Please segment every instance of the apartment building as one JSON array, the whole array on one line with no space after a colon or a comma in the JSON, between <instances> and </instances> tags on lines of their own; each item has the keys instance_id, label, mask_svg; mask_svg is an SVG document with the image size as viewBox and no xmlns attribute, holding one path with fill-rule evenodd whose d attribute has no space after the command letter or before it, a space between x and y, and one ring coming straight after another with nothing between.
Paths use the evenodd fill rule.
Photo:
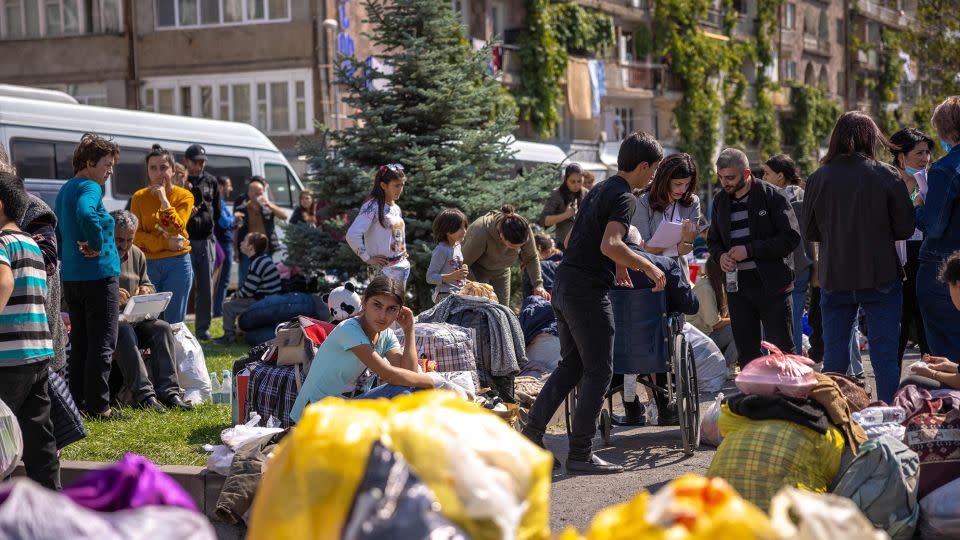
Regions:
<instances>
[{"instance_id":1,"label":"apartment building","mask_svg":"<svg viewBox=\"0 0 960 540\"><path fill-rule=\"evenodd\" d=\"M848 42L847 21L845 14L845 0L790 0L780 7L780 28L776 42L779 61L778 71L779 79L785 82L794 81L809 86L819 87L830 99L839 99L845 96L847 85L845 67L845 54Z\"/></svg>"},{"instance_id":2,"label":"apartment building","mask_svg":"<svg viewBox=\"0 0 960 540\"><path fill-rule=\"evenodd\" d=\"M369 47L361 37L363 15L360 0L121 0L0 0L0 65L4 82L64 90L86 104L147 110L162 113L247 122L263 131L292 158L297 138L315 133L314 118L331 125L348 113L333 100L331 57L338 51L366 57ZM335 28L322 22L329 18L337 22Z\"/></svg>"},{"instance_id":3,"label":"apartment building","mask_svg":"<svg viewBox=\"0 0 960 540\"><path fill-rule=\"evenodd\" d=\"M876 114L883 108L895 107L902 104L908 107L918 98L918 83L912 75L905 72L895 93L895 102L885 103L875 86L883 68L883 55L900 56L900 51L890 45L887 36L894 36L912 25L917 8L917 0L850 0L849 30L853 44L860 43L860 47L850 46L847 51L847 86L845 95L848 108L856 108Z\"/></svg>"}]
</instances>

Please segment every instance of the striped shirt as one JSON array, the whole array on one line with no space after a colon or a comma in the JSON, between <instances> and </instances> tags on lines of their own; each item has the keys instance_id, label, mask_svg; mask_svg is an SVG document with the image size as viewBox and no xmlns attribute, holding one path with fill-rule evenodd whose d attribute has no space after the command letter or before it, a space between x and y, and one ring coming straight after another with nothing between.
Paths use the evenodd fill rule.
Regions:
<instances>
[{"instance_id":1,"label":"striped shirt","mask_svg":"<svg viewBox=\"0 0 960 540\"><path fill-rule=\"evenodd\" d=\"M252 260L247 276L242 287L236 294L236 298L251 298L260 299L270 295L282 293L280 276L277 267L269 255L261 255Z\"/></svg>"},{"instance_id":2,"label":"striped shirt","mask_svg":"<svg viewBox=\"0 0 960 540\"><path fill-rule=\"evenodd\" d=\"M732 198L731 203L730 228L731 246L746 246L750 245L752 239L749 224L748 204L749 194L740 199ZM751 257L737 263L737 270L748 270L757 268L755 261Z\"/></svg>"},{"instance_id":3,"label":"striped shirt","mask_svg":"<svg viewBox=\"0 0 960 540\"><path fill-rule=\"evenodd\" d=\"M54 356L53 345L45 309L45 299L47 292L46 272L42 252L31 236L20 231L4 230L0 232L0 263L11 268L13 276L13 292L0 314L0 366L6 367L30 364L49 359Z\"/></svg>"}]
</instances>

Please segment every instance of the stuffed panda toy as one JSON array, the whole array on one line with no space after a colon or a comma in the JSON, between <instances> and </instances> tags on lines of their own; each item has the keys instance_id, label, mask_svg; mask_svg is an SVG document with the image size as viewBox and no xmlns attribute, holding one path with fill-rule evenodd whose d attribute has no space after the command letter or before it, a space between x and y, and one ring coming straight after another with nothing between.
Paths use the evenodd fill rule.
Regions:
<instances>
[{"instance_id":1,"label":"stuffed panda toy","mask_svg":"<svg viewBox=\"0 0 960 540\"><path fill-rule=\"evenodd\" d=\"M351 282L346 283L334 289L328 294L324 295L323 299L327 304L330 311L331 318L334 323L340 322L354 315L359 311L361 304L361 297L357 294L355 285Z\"/></svg>"}]
</instances>

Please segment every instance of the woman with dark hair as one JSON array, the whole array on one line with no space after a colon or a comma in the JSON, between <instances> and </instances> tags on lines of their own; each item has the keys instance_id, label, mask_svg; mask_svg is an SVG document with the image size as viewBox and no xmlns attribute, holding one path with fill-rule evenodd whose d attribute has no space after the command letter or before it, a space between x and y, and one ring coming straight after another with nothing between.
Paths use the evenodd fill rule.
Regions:
<instances>
[{"instance_id":1,"label":"woman with dark hair","mask_svg":"<svg viewBox=\"0 0 960 540\"><path fill-rule=\"evenodd\" d=\"M174 184L175 162L172 154L156 143L145 159L150 186L137 191L132 197L130 210L139 220L134 242L146 256L148 274L157 291L171 292L173 296L162 316L167 323L174 324L183 322L186 316L188 300L193 280L193 268L189 254L191 247L185 227L194 207L194 197L190 191Z\"/></svg>"},{"instance_id":2,"label":"woman with dark hair","mask_svg":"<svg viewBox=\"0 0 960 540\"><path fill-rule=\"evenodd\" d=\"M306 224L315 227L317 223L316 213L316 209L312 193L308 190L302 190L298 199L298 206L293 212L289 220L289 224Z\"/></svg>"},{"instance_id":3,"label":"woman with dark hair","mask_svg":"<svg viewBox=\"0 0 960 540\"><path fill-rule=\"evenodd\" d=\"M680 153L667 156L659 166L651 182L638 196L636 208L631 224L636 226L643 240L648 242L662 223L675 223L682 224L683 230L681 241L676 245L664 248L656 248L648 245L643 248L652 254L673 257L684 269L684 274L689 275L686 257L693 249L693 242L701 227L700 201L696 193L698 181L698 170L695 162L689 154Z\"/></svg>"},{"instance_id":4,"label":"woman with dark hair","mask_svg":"<svg viewBox=\"0 0 960 540\"><path fill-rule=\"evenodd\" d=\"M876 159L878 149L889 144L869 115L855 110L840 117L832 133L828 152L820 168L808 177L801 220L801 230L806 241L819 242L818 276L821 286L821 306L824 343L824 372L846 373L851 360L850 341L858 310L862 309L867 319L871 360L874 369L878 399L891 403L899 381L898 356L897 352L902 305L902 271L893 242L907 239L913 234L915 223L914 213L909 195L895 168Z\"/></svg>"},{"instance_id":5,"label":"woman with dark hair","mask_svg":"<svg viewBox=\"0 0 960 540\"><path fill-rule=\"evenodd\" d=\"M362 374L369 368L384 384L356 397L360 399L392 398L418 389L431 388L451 390L465 397L466 392L458 386L440 377L438 373L419 373L416 339L409 339L416 334L414 313L404 305L405 290L400 283L382 275L373 279L367 287L362 298L361 309L357 315L338 324L321 345L315 356L316 361L305 379L289 415L294 422L299 421L306 406L327 397L342 397L356 388ZM391 327L398 324L408 338L402 347Z\"/></svg>"},{"instance_id":6,"label":"woman with dark hair","mask_svg":"<svg viewBox=\"0 0 960 540\"><path fill-rule=\"evenodd\" d=\"M547 299L551 296L544 288L534 236L526 219L517 214L512 205L504 204L499 211L490 212L471 223L467 230L462 246L463 262L469 269L468 279L489 284L493 287L498 298L499 304L510 306L511 268L519 260L522 267L527 273L533 286L533 294Z\"/></svg>"},{"instance_id":7,"label":"woman with dark hair","mask_svg":"<svg viewBox=\"0 0 960 540\"><path fill-rule=\"evenodd\" d=\"M86 132L75 150L73 158L74 177L61 187L55 203L63 290L71 320L71 351L69 356L70 390L78 406L97 418L116 419L121 416L110 408L108 380L118 333L119 287L120 260L113 236L114 221L103 205L103 187L119 158L119 147L115 142Z\"/></svg>"},{"instance_id":8,"label":"woman with dark hair","mask_svg":"<svg viewBox=\"0 0 960 540\"><path fill-rule=\"evenodd\" d=\"M806 241L801 232L801 242L794 251L793 255L794 275L794 288L792 294L793 333L796 353L803 356L803 343L802 320L813 267L814 254L812 244ZM764 172L763 179L772 184L783 189L796 215L801 215L804 191L800 186L801 179L794 161L788 156L784 154L779 154L768 159L762 166Z\"/></svg>"},{"instance_id":9,"label":"woman with dark hair","mask_svg":"<svg viewBox=\"0 0 960 540\"><path fill-rule=\"evenodd\" d=\"M583 187L584 173L580 165L576 163L570 163L564 170L563 181L559 187L552 191L544 206L538 221L539 226L546 228L555 227L554 236L557 245L563 248L566 238L573 226L574 221L581 202L587 191Z\"/></svg>"},{"instance_id":10,"label":"woman with dark hair","mask_svg":"<svg viewBox=\"0 0 960 540\"><path fill-rule=\"evenodd\" d=\"M899 357L901 365L908 339L911 334L911 327L915 324L919 348L923 355L930 352L927 342L922 314L917 298L917 274L919 267L919 256L924 234L917 228L912 237L905 241L896 242L897 251L906 276L904 281L903 308L899 346ZM930 162L933 139L918 129L906 128L895 133L890 140L893 146L891 150L893 157L892 163L897 169L913 201L919 196L920 184L917 175L926 176L926 169Z\"/></svg>"},{"instance_id":11,"label":"woman with dark hair","mask_svg":"<svg viewBox=\"0 0 960 540\"><path fill-rule=\"evenodd\" d=\"M917 296L921 311L925 314L924 318L926 338L932 354L957 360L960 356L960 311L951 308L951 298L947 285L938 279L941 267L946 259L960 249L960 96L952 96L943 101L935 110L932 121L946 155L934 163L927 176L927 193L921 188L915 200L917 225L925 235L919 252L919 265L917 273Z\"/></svg>"},{"instance_id":12,"label":"woman with dark hair","mask_svg":"<svg viewBox=\"0 0 960 540\"><path fill-rule=\"evenodd\" d=\"M405 225L400 207L396 204L404 189L406 178L403 166L399 164L391 164L380 166L374 178L370 196L362 205L356 218L347 231L346 239L351 248L370 268L372 274L385 274L405 286L410 273L410 268L405 241Z\"/></svg>"}]
</instances>

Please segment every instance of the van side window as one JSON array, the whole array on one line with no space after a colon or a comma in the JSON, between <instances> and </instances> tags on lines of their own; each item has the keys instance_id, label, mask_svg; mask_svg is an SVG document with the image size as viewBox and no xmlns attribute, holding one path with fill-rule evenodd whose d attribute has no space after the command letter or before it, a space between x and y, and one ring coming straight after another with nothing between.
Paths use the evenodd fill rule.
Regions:
<instances>
[{"instance_id":1,"label":"van side window","mask_svg":"<svg viewBox=\"0 0 960 540\"><path fill-rule=\"evenodd\" d=\"M234 188L234 195L245 194L247 184L253 175L251 161L245 158L232 156L212 155L208 154L205 170L215 177L226 176L230 177ZM178 158L181 162L183 158Z\"/></svg>"},{"instance_id":2,"label":"van side window","mask_svg":"<svg viewBox=\"0 0 960 540\"><path fill-rule=\"evenodd\" d=\"M149 178L146 171L145 158L149 151L144 149L121 146L120 151L120 161L115 165L112 180L113 197L118 200L127 200L137 191L149 185Z\"/></svg>"},{"instance_id":3,"label":"van side window","mask_svg":"<svg viewBox=\"0 0 960 540\"><path fill-rule=\"evenodd\" d=\"M271 196L278 205L290 208L296 208L299 197L299 187L286 166L280 164L268 163L264 165L265 176L270 186Z\"/></svg>"},{"instance_id":4,"label":"van side window","mask_svg":"<svg viewBox=\"0 0 960 540\"><path fill-rule=\"evenodd\" d=\"M23 178L49 179L68 178L73 175L62 177L58 176L56 155L54 143L17 139L13 139L11 143L11 159L17 170L19 175Z\"/></svg>"}]
</instances>

